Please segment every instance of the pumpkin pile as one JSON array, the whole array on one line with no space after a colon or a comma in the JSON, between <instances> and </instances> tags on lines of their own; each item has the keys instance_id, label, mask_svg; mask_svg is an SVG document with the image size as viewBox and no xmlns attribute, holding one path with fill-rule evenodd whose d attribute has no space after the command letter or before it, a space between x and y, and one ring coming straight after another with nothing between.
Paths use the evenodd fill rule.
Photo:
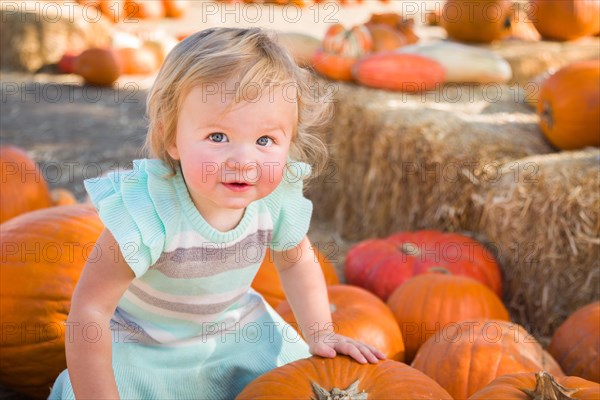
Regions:
<instances>
[{"instance_id":1,"label":"pumpkin pile","mask_svg":"<svg viewBox=\"0 0 600 400\"><path fill-rule=\"evenodd\" d=\"M85 7L93 8L99 12L109 20L115 22L125 21L126 22L134 22L139 19L180 18L185 14L189 6L189 0L158 0L150 1L128 0L77 0L78 3Z\"/></svg>"}]
</instances>

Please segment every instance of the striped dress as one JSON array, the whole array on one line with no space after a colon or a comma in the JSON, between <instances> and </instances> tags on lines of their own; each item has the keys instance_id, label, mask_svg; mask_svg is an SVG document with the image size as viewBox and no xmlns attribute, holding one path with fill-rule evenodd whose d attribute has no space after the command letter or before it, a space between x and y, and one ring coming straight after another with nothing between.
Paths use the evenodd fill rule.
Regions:
<instances>
[{"instance_id":1,"label":"striped dress","mask_svg":"<svg viewBox=\"0 0 600 400\"><path fill-rule=\"evenodd\" d=\"M250 285L264 257L267 246L275 250L290 248L298 244L307 232L313 204L302 195L302 178L311 171L308 164L292 162L279 186L268 196L248 205L240 222L233 230L222 232L215 229L205 221L192 202L179 169L171 178L168 166L158 159L135 160L133 170L112 173L105 177L85 181L85 186L102 220L118 242L122 255L135 273L135 278L119 302L111 322L113 369L121 399L233 399L251 380L275 367L309 356L308 347L292 327L286 324ZM52 388L50 399L74 399L67 369L60 374Z\"/></svg>"}]
</instances>

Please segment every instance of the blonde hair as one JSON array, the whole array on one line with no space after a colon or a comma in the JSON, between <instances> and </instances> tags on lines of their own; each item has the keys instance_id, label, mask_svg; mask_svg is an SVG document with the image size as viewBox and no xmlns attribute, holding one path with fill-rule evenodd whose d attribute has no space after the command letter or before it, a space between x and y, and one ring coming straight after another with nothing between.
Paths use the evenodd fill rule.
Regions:
<instances>
[{"instance_id":1,"label":"blonde hair","mask_svg":"<svg viewBox=\"0 0 600 400\"><path fill-rule=\"evenodd\" d=\"M313 177L319 174L325 167L327 159L327 147L319 137L318 129L324 125L331 116L332 106L321 97L310 72L297 66L287 51L276 43L276 39L270 32L256 28L244 29L232 28L211 28L196 33L181 41L167 56L149 93L147 100L147 117L149 121L148 133L144 147L149 156L160 159L170 165L174 174L177 162L168 155L167 148L175 142L177 121L181 105L187 94L193 87L207 83L236 81L235 101L246 100L245 96L249 85L293 82L295 86L298 111L298 122L290 147L290 156L293 160L306 162L312 166Z\"/></svg>"}]
</instances>

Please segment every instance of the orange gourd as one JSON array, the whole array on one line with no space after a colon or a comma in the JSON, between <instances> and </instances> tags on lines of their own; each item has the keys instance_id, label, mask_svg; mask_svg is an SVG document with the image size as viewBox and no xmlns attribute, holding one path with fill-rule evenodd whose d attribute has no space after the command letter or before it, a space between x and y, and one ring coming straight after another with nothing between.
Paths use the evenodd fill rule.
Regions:
<instances>
[{"instance_id":1,"label":"orange gourd","mask_svg":"<svg viewBox=\"0 0 600 400\"><path fill-rule=\"evenodd\" d=\"M577 377L570 376L562 377L554 377L545 371L541 371L536 373L532 372L529 373L509 374L498 377L489 384L471 396L468 400L526 400L549 399L557 399L566 400L571 399L596 400L600 398L600 385L596 383Z\"/></svg>"},{"instance_id":2,"label":"orange gourd","mask_svg":"<svg viewBox=\"0 0 600 400\"><path fill-rule=\"evenodd\" d=\"M366 25L370 32L373 42L373 51L376 52L393 50L399 47L409 44L408 40L406 37L389 26L384 24L368 23Z\"/></svg>"},{"instance_id":3,"label":"orange gourd","mask_svg":"<svg viewBox=\"0 0 600 400\"><path fill-rule=\"evenodd\" d=\"M83 77L86 83L101 86L110 86L118 79L121 74L121 66L117 55L112 49L94 48L86 50L79 55L75 61L74 66L75 73Z\"/></svg>"},{"instance_id":4,"label":"orange gourd","mask_svg":"<svg viewBox=\"0 0 600 400\"><path fill-rule=\"evenodd\" d=\"M166 17L171 18L179 18L183 16L187 10L189 6L189 0L162 0L163 5Z\"/></svg>"},{"instance_id":5,"label":"orange gourd","mask_svg":"<svg viewBox=\"0 0 600 400\"><path fill-rule=\"evenodd\" d=\"M323 50L329 53L338 54L350 57L359 57L372 51L373 47L373 42L369 31L367 27L363 25L358 25L346 30L342 24L334 24L326 31L323 41Z\"/></svg>"},{"instance_id":6,"label":"orange gourd","mask_svg":"<svg viewBox=\"0 0 600 400\"><path fill-rule=\"evenodd\" d=\"M600 301L596 301L579 309L563 322L555 332L548 348L549 353L557 360L566 374L571 375L578 376L588 380L600 383Z\"/></svg>"},{"instance_id":7,"label":"orange gourd","mask_svg":"<svg viewBox=\"0 0 600 400\"><path fill-rule=\"evenodd\" d=\"M125 0L124 7L124 21L140 18L138 19L157 19L165 17L165 9L163 3L158 0Z\"/></svg>"},{"instance_id":8,"label":"orange gourd","mask_svg":"<svg viewBox=\"0 0 600 400\"><path fill-rule=\"evenodd\" d=\"M489 43L503 38L510 34L512 13L511 8L513 3L509 0L447 0L442 9L441 24L446 30L449 38L459 41L466 42L470 42Z\"/></svg>"},{"instance_id":9,"label":"orange gourd","mask_svg":"<svg viewBox=\"0 0 600 400\"><path fill-rule=\"evenodd\" d=\"M0 223L4 222L23 213L52 206L52 202L46 181L36 163L23 150L13 146L0 146L0 169L2 189L0 191Z\"/></svg>"},{"instance_id":10,"label":"orange gourd","mask_svg":"<svg viewBox=\"0 0 600 400\"><path fill-rule=\"evenodd\" d=\"M437 332L461 321L484 319L510 320L508 312L499 298L489 288L473 279L462 276L455 276L444 273L427 273L409 279L397 288L389 298L387 302L401 329L406 349L406 361L411 362L423 343Z\"/></svg>"},{"instance_id":11,"label":"orange gourd","mask_svg":"<svg viewBox=\"0 0 600 400\"><path fill-rule=\"evenodd\" d=\"M277 270L269 250L267 250L265 257L252 283L252 288L259 292L272 307L276 308L279 304L285 300L285 293L281 284ZM314 252L321 267L325 278L326 284L330 285L340 283L338 278L334 267L326 257L315 247L313 247Z\"/></svg>"},{"instance_id":12,"label":"orange gourd","mask_svg":"<svg viewBox=\"0 0 600 400\"><path fill-rule=\"evenodd\" d=\"M313 65L314 70L324 76L334 80L347 81L352 81L353 79L352 69L357 62L357 58L332 53L328 53L321 49L318 49L313 55L311 64Z\"/></svg>"},{"instance_id":13,"label":"orange gourd","mask_svg":"<svg viewBox=\"0 0 600 400\"><path fill-rule=\"evenodd\" d=\"M142 47L138 48L121 48L116 51L121 65L121 69L124 74L139 75L147 75L156 71L160 65L158 56L150 47Z\"/></svg>"},{"instance_id":14,"label":"orange gourd","mask_svg":"<svg viewBox=\"0 0 600 400\"><path fill-rule=\"evenodd\" d=\"M348 285L330 285L328 289L329 306L335 333L340 334L371 345L375 347L389 358L398 361L404 361L404 346L400 330L392 313L385 303L374 295L359 287ZM285 300L276 309L283 319L294 326L297 326L290 304Z\"/></svg>"},{"instance_id":15,"label":"orange gourd","mask_svg":"<svg viewBox=\"0 0 600 400\"><path fill-rule=\"evenodd\" d=\"M540 118L540 128L545 137L557 148L565 150L571 150L589 146L600 146L600 60L590 60L573 63L562 68L543 82L538 96L537 107L537 113Z\"/></svg>"},{"instance_id":16,"label":"orange gourd","mask_svg":"<svg viewBox=\"0 0 600 400\"><path fill-rule=\"evenodd\" d=\"M0 383L13 390L34 398L45 399L49 394L49 389L58 375L66 366L64 343L65 333L65 323L70 307L72 292L88 256L97 257L92 248L104 227L94 208L86 205L71 205L36 210L12 219L0 225L2 261L0 269L0 321L3 331L0 353Z\"/></svg>"},{"instance_id":17,"label":"orange gourd","mask_svg":"<svg viewBox=\"0 0 600 400\"><path fill-rule=\"evenodd\" d=\"M390 360L383 360L376 364L360 364L346 356L339 355L332 359L316 357L301 359L272 370L262 375L246 386L236 399L270 400L314 399L318 400L333 399L409 399L414 400L429 399L451 400L451 396L433 380L405 364Z\"/></svg>"},{"instance_id":18,"label":"orange gourd","mask_svg":"<svg viewBox=\"0 0 600 400\"><path fill-rule=\"evenodd\" d=\"M372 24L383 24L391 28L403 36L408 44L413 44L419 41L419 37L414 33L414 20L411 18L406 19L397 13L384 13L382 14L372 14L366 25L368 26Z\"/></svg>"},{"instance_id":19,"label":"orange gourd","mask_svg":"<svg viewBox=\"0 0 600 400\"><path fill-rule=\"evenodd\" d=\"M362 58L357 62L353 68L353 75L355 80L362 85L381 89L410 92L418 92L428 90L432 90L444 82L445 76L445 70L441 64L431 59L417 55L411 54L403 54L391 52L382 52L372 54Z\"/></svg>"},{"instance_id":20,"label":"orange gourd","mask_svg":"<svg viewBox=\"0 0 600 400\"><path fill-rule=\"evenodd\" d=\"M550 39L561 40L573 40L585 36L592 36L600 31L600 2L597 0L530 0L528 11L530 17L535 27L543 37Z\"/></svg>"},{"instance_id":21,"label":"orange gourd","mask_svg":"<svg viewBox=\"0 0 600 400\"><path fill-rule=\"evenodd\" d=\"M524 372L537 372L543 369L555 376L563 376L562 370L556 362L527 331L518 324L497 320L479 320L453 324L428 339L419 350L411 366L433 378L456 399L465 399L476 392L501 375Z\"/></svg>"}]
</instances>

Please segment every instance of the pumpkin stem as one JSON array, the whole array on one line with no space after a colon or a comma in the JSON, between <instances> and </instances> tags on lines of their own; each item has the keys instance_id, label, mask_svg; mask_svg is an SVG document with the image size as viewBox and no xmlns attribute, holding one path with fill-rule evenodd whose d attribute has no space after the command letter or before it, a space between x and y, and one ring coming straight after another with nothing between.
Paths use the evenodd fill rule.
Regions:
<instances>
[{"instance_id":1,"label":"pumpkin stem","mask_svg":"<svg viewBox=\"0 0 600 400\"><path fill-rule=\"evenodd\" d=\"M429 268L428 267L428 272L441 273L447 275L451 275L451 273L446 267L442 266L433 266Z\"/></svg>"},{"instance_id":2,"label":"pumpkin stem","mask_svg":"<svg viewBox=\"0 0 600 400\"><path fill-rule=\"evenodd\" d=\"M407 255L416 256L420 255L421 253L419 249L417 244L410 242L405 242L400 246L400 250Z\"/></svg>"},{"instance_id":3,"label":"pumpkin stem","mask_svg":"<svg viewBox=\"0 0 600 400\"><path fill-rule=\"evenodd\" d=\"M570 396L580 389L569 389L559 384L554 378L554 377L545 371L536 372L536 385L534 390L524 389L520 389L525 393L533 400L564 400L575 399Z\"/></svg>"},{"instance_id":4,"label":"pumpkin stem","mask_svg":"<svg viewBox=\"0 0 600 400\"><path fill-rule=\"evenodd\" d=\"M311 381L311 385L315 396L311 400L367 400L368 393L363 390L362 392L358 392L359 380L355 380L348 388L342 390L338 388L334 388L330 391L328 391L316 383Z\"/></svg>"},{"instance_id":5,"label":"pumpkin stem","mask_svg":"<svg viewBox=\"0 0 600 400\"><path fill-rule=\"evenodd\" d=\"M552 130L554 121L553 122L552 108L549 102L544 100L543 105L542 112L540 117L543 122L547 125L550 130L551 128Z\"/></svg>"}]
</instances>

